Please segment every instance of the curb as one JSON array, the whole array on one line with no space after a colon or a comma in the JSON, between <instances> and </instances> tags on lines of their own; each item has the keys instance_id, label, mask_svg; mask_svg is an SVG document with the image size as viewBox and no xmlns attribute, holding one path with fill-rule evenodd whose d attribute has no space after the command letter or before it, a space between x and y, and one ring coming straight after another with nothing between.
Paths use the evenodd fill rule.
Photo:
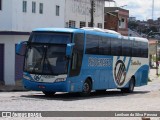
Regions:
<instances>
[{"instance_id":1,"label":"curb","mask_svg":"<svg viewBox=\"0 0 160 120\"><path fill-rule=\"evenodd\" d=\"M6 85L2 85L4 86L0 86L0 92L19 92L28 91L28 90L21 86L14 86Z\"/></svg>"}]
</instances>

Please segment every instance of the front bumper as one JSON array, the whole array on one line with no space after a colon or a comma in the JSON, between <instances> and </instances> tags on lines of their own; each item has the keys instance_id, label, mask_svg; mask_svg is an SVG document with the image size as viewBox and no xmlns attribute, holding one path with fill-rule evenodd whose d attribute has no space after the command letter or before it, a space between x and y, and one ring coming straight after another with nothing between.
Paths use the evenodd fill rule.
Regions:
<instances>
[{"instance_id":1,"label":"front bumper","mask_svg":"<svg viewBox=\"0 0 160 120\"><path fill-rule=\"evenodd\" d=\"M52 83L48 83L36 82L24 79L23 78L23 82L24 88L25 88L29 90L42 91L58 92L69 92L68 89L68 85L66 81L64 82Z\"/></svg>"}]
</instances>

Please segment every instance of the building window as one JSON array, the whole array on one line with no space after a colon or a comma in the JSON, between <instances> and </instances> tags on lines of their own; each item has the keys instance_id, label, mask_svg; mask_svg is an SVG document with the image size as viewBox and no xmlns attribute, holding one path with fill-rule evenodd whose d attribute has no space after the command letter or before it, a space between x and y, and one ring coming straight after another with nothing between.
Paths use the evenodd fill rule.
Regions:
<instances>
[{"instance_id":1,"label":"building window","mask_svg":"<svg viewBox=\"0 0 160 120\"><path fill-rule=\"evenodd\" d=\"M102 28L102 23L98 23L97 26L98 28Z\"/></svg>"},{"instance_id":2,"label":"building window","mask_svg":"<svg viewBox=\"0 0 160 120\"><path fill-rule=\"evenodd\" d=\"M126 28L126 22L125 18L120 18L119 21L119 28Z\"/></svg>"},{"instance_id":3,"label":"building window","mask_svg":"<svg viewBox=\"0 0 160 120\"><path fill-rule=\"evenodd\" d=\"M69 23L67 21L65 24L66 29L67 28L69 27Z\"/></svg>"},{"instance_id":4,"label":"building window","mask_svg":"<svg viewBox=\"0 0 160 120\"><path fill-rule=\"evenodd\" d=\"M39 6L39 13L42 14L43 14L43 3L40 3Z\"/></svg>"},{"instance_id":5,"label":"building window","mask_svg":"<svg viewBox=\"0 0 160 120\"><path fill-rule=\"evenodd\" d=\"M91 27L91 22L88 22L88 27Z\"/></svg>"},{"instance_id":6,"label":"building window","mask_svg":"<svg viewBox=\"0 0 160 120\"><path fill-rule=\"evenodd\" d=\"M2 10L2 0L0 0L0 10Z\"/></svg>"},{"instance_id":7,"label":"building window","mask_svg":"<svg viewBox=\"0 0 160 120\"><path fill-rule=\"evenodd\" d=\"M36 13L36 2L32 2L32 13Z\"/></svg>"},{"instance_id":8,"label":"building window","mask_svg":"<svg viewBox=\"0 0 160 120\"><path fill-rule=\"evenodd\" d=\"M75 28L75 23L77 22L70 20L69 21L69 27Z\"/></svg>"},{"instance_id":9,"label":"building window","mask_svg":"<svg viewBox=\"0 0 160 120\"><path fill-rule=\"evenodd\" d=\"M87 26L86 25L86 23L82 21L80 21L80 28Z\"/></svg>"},{"instance_id":10,"label":"building window","mask_svg":"<svg viewBox=\"0 0 160 120\"><path fill-rule=\"evenodd\" d=\"M59 16L60 14L60 6L56 5L56 16Z\"/></svg>"},{"instance_id":11,"label":"building window","mask_svg":"<svg viewBox=\"0 0 160 120\"><path fill-rule=\"evenodd\" d=\"M27 12L27 1L23 1L23 12Z\"/></svg>"}]
</instances>

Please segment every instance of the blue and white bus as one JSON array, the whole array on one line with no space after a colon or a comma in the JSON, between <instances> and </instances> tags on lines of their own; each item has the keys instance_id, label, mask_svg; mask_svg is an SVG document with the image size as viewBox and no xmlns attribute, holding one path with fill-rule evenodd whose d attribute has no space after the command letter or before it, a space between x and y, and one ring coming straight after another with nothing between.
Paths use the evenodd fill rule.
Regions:
<instances>
[{"instance_id":1,"label":"blue and white bus","mask_svg":"<svg viewBox=\"0 0 160 120\"><path fill-rule=\"evenodd\" d=\"M149 68L148 49L148 40L144 38L122 36L122 35L116 32L110 30L106 30L95 28L84 28L80 29L68 28L42 28L40 29L36 29L32 32L28 41L18 44L16 50L17 54L24 55L25 57L24 64L23 83L25 88L30 90L41 91L46 95L53 95L57 92L79 92L82 96L87 96L93 91L103 92L109 89L113 89L117 88L124 92L133 92L135 86L147 85L148 79ZM23 46L27 47L25 50Z\"/></svg>"}]
</instances>

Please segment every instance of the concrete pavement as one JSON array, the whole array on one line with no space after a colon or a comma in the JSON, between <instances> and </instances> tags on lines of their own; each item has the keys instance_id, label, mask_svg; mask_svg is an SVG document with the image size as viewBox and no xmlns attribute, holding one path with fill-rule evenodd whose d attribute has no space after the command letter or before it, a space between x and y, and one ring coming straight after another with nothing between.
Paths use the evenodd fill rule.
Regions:
<instances>
[{"instance_id":1,"label":"concrete pavement","mask_svg":"<svg viewBox=\"0 0 160 120\"><path fill-rule=\"evenodd\" d=\"M158 70L158 75L159 73L158 77L156 74L156 69L150 69L149 74L149 79L152 81L158 79L160 82L160 68Z\"/></svg>"}]
</instances>

